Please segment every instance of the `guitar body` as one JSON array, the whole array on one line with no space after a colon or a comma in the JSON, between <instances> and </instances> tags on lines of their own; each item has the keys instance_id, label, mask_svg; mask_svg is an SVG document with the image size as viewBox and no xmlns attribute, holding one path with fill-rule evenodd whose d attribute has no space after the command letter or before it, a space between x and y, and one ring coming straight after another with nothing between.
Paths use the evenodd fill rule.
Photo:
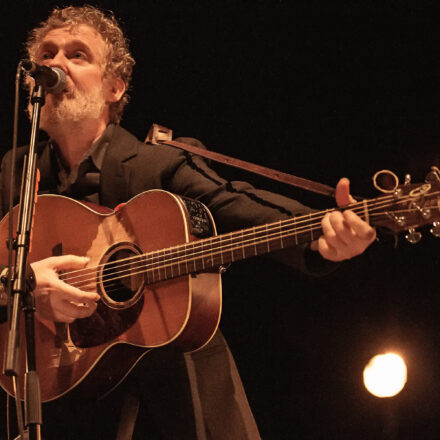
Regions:
<instances>
[{"instance_id":1,"label":"guitar body","mask_svg":"<svg viewBox=\"0 0 440 440\"><path fill-rule=\"evenodd\" d=\"M186 200L164 191L154 190L139 194L120 209L103 214L81 203L61 196L49 195L39 196L36 207L31 250L28 261L33 262L55 255L71 254L90 257L86 269L79 278L75 278L75 272L64 274L66 281L84 290L97 291L101 296L96 312L90 318L80 319L69 325L45 320L37 313L35 322L37 358L37 370L40 378L42 401L51 401L77 387L82 394L97 395L110 390L120 383L141 357L153 348L171 345L183 351L197 350L208 342L217 329L221 312L221 283L218 271L200 272L194 275L183 275L156 283L139 271L131 261L142 261L142 255L193 241L199 238L193 234L200 232L197 223L200 212L209 220L211 233L216 234L210 213L200 203ZM8 330L7 323L0 325L0 362L2 366ZM8 220L6 216L0 224L0 241L4 243L8 234ZM8 393L14 394L11 379L1 374L0 383ZM25 353L22 349L19 383L23 391L23 374L25 370ZM0 263L7 265L7 249L0 247ZM114 266L122 262L123 272L116 270ZM24 339L24 321L19 328ZM14 210L15 223L18 209Z\"/></svg>"}]
</instances>

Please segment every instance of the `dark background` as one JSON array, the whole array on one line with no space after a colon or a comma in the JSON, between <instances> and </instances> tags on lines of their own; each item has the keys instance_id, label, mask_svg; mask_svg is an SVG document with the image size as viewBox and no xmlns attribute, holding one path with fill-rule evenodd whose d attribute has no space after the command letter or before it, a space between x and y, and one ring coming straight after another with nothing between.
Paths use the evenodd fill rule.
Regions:
<instances>
[{"instance_id":1,"label":"dark background","mask_svg":"<svg viewBox=\"0 0 440 440\"><path fill-rule=\"evenodd\" d=\"M353 194L370 197L376 196L370 180L375 171L385 168L395 171L401 179L410 172L415 182L423 180L431 165L439 165L439 115L438 94L440 18L436 1L332 2L322 1L228 1L119 1L88 2L115 11L129 37L136 62L131 102L121 124L142 138L153 121L174 129L176 135L195 136L216 151L333 185L342 175L351 178ZM440 302L438 289L439 243L425 229L421 243L411 247L401 236L396 250L388 237L356 259L342 265L338 271L326 277L310 279L264 258L235 264L224 277L224 309L222 327L238 363L263 439L383 439L440 439ZM11 144L13 78L26 32L59 3L47 1L3 2L0 8L2 103L0 132L5 152ZM368 394L362 384L362 369L372 355L392 349L404 355L409 369L407 387L396 398L380 400ZM333 205L333 201L219 166L215 169L229 178L250 180L255 185L277 191L320 209ZM28 142L28 126L22 117L20 143Z\"/></svg>"}]
</instances>

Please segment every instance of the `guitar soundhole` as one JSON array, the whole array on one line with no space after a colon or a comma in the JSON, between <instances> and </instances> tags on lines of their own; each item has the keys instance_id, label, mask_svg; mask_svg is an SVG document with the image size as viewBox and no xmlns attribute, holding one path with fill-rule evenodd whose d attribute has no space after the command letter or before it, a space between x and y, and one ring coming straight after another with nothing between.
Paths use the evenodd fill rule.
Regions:
<instances>
[{"instance_id":1,"label":"guitar soundhole","mask_svg":"<svg viewBox=\"0 0 440 440\"><path fill-rule=\"evenodd\" d=\"M138 301L142 293L144 286L144 279L142 267L142 252L137 246L131 243L119 243L109 248L101 262L99 274L99 283L103 302L108 306L115 309L121 309L129 307Z\"/></svg>"}]
</instances>

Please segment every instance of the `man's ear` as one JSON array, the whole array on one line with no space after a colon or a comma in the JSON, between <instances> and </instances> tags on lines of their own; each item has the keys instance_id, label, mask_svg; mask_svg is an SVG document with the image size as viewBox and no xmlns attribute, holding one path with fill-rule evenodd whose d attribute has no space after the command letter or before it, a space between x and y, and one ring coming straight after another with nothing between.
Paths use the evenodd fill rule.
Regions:
<instances>
[{"instance_id":1,"label":"man's ear","mask_svg":"<svg viewBox=\"0 0 440 440\"><path fill-rule=\"evenodd\" d=\"M112 77L106 79L107 83L106 92L106 101L111 103L120 101L126 90L125 82L120 78L116 78Z\"/></svg>"}]
</instances>

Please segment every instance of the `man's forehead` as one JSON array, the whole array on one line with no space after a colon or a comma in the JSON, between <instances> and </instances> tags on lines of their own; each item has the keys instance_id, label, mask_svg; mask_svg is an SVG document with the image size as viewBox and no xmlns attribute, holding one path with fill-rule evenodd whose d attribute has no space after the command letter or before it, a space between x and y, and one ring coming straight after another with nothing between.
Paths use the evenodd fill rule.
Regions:
<instances>
[{"instance_id":1,"label":"man's forehead","mask_svg":"<svg viewBox=\"0 0 440 440\"><path fill-rule=\"evenodd\" d=\"M71 42L81 42L93 50L100 52L104 55L106 53L107 47L102 37L93 27L83 24L74 25L53 29L46 33L40 43L40 47L52 43L63 44Z\"/></svg>"}]
</instances>

